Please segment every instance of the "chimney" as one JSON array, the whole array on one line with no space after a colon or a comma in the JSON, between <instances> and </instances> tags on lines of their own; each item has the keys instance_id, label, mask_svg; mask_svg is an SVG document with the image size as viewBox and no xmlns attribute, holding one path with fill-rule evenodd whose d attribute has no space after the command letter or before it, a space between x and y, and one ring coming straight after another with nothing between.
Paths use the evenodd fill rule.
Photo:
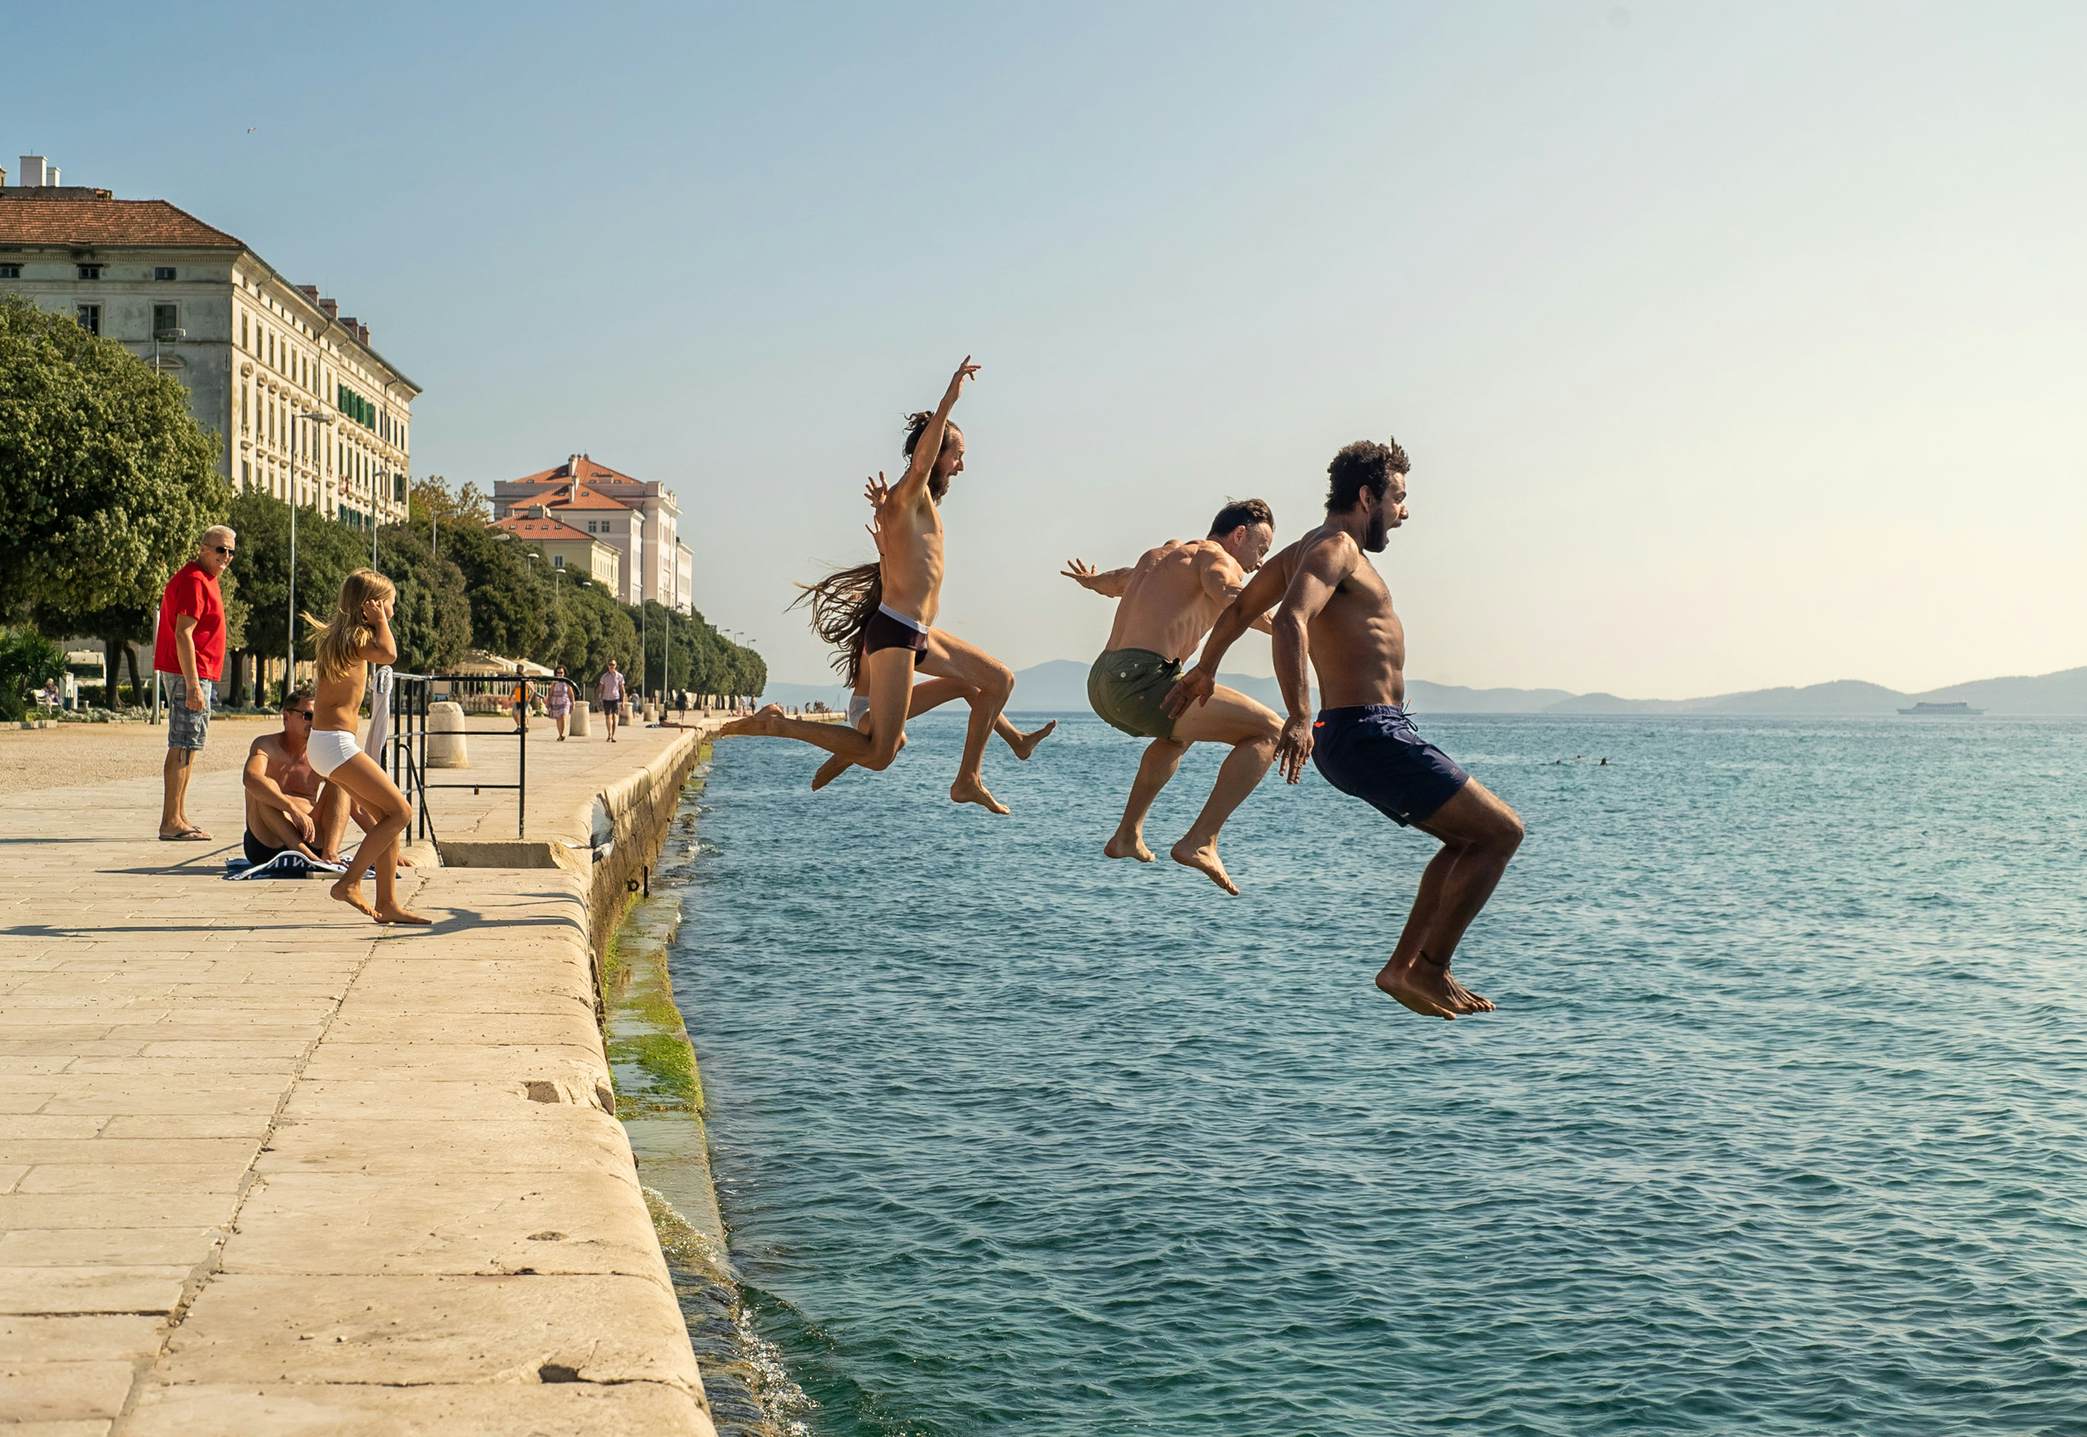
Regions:
<instances>
[{"instance_id":1,"label":"chimney","mask_svg":"<svg viewBox=\"0 0 2087 1437\"><path fill-rule=\"evenodd\" d=\"M337 300L322 297L317 300L318 306L329 320L337 319L339 306Z\"/></svg>"},{"instance_id":2,"label":"chimney","mask_svg":"<svg viewBox=\"0 0 2087 1437\"><path fill-rule=\"evenodd\" d=\"M319 297L319 288L314 285L298 285L294 287L311 302L317 304Z\"/></svg>"},{"instance_id":3,"label":"chimney","mask_svg":"<svg viewBox=\"0 0 2087 1437\"><path fill-rule=\"evenodd\" d=\"M4 167L0 167L0 188L4 188L7 173Z\"/></svg>"},{"instance_id":4,"label":"chimney","mask_svg":"<svg viewBox=\"0 0 2087 1437\"><path fill-rule=\"evenodd\" d=\"M370 341L370 331L367 325L358 323L356 327L359 341L363 347L368 348Z\"/></svg>"},{"instance_id":5,"label":"chimney","mask_svg":"<svg viewBox=\"0 0 2087 1437\"><path fill-rule=\"evenodd\" d=\"M56 175L51 170L45 157L36 155L22 155L20 159L22 170L20 185L25 188L37 188L56 183ZM50 179L45 178L47 174L51 175Z\"/></svg>"}]
</instances>

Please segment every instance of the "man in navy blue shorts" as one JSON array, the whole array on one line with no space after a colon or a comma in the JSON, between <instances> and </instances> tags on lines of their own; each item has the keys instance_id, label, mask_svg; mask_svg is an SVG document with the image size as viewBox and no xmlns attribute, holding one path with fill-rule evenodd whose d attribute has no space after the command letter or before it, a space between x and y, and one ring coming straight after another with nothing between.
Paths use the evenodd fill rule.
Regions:
<instances>
[{"instance_id":1,"label":"man in navy blue shorts","mask_svg":"<svg viewBox=\"0 0 2087 1437\"><path fill-rule=\"evenodd\" d=\"M1296 783L1308 757L1332 786L1369 803L1397 823L1429 833L1444 845L1424 871L1407 925L1375 982L1380 989L1414 1012L1447 1019L1496 1007L1451 976L1450 961L1465 931L1489 898L1525 834L1519 815L1417 732L1404 707L1405 636L1386 584L1365 554L1383 552L1391 529L1404 523L1408 459L1398 444L1359 441L1343 448L1330 464L1326 522L1269 559L1213 626L1196 667L1182 675L1164 704L1177 714L1211 694L1223 655L1252 622L1273 607L1273 658L1288 711L1275 759L1289 782ZM1307 659L1318 678L1322 706L1315 719L1308 713Z\"/></svg>"}]
</instances>

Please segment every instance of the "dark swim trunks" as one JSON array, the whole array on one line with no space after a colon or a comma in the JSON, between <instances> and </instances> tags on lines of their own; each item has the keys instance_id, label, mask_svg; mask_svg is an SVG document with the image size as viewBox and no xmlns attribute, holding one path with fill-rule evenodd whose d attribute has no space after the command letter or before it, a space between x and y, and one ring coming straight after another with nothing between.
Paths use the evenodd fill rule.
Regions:
<instances>
[{"instance_id":1,"label":"dark swim trunks","mask_svg":"<svg viewBox=\"0 0 2087 1437\"><path fill-rule=\"evenodd\" d=\"M916 667L928 648L928 632L910 620L897 614L880 604L863 629L863 651L866 656L888 648L907 648L916 652Z\"/></svg>"},{"instance_id":2,"label":"dark swim trunks","mask_svg":"<svg viewBox=\"0 0 2087 1437\"><path fill-rule=\"evenodd\" d=\"M286 850L275 847L257 838L250 829L243 832L243 846L246 857L250 865L257 866L265 863Z\"/></svg>"},{"instance_id":3,"label":"dark swim trunks","mask_svg":"<svg viewBox=\"0 0 2087 1437\"><path fill-rule=\"evenodd\" d=\"M1437 747L1422 738L1401 706L1370 705L1322 710L1314 727L1313 761L1321 774L1334 788L1363 800L1406 827L1431 817L1467 782L1469 775Z\"/></svg>"}]
</instances>

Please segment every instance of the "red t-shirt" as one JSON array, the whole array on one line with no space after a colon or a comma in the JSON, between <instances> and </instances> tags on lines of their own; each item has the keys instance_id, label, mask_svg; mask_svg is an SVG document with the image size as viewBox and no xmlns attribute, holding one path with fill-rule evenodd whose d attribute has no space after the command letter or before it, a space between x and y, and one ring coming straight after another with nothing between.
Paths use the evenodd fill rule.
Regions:
<instances>
[{"instance_id":1,"label":"red t-shirt","mask_svg":"<svg viewBox=\"0 0 2087 1437\"><path fill-rule=\"evenodd\" d=\"M182 670L175 642L174 619L187 614L198 620L192 634L196 654L197 678L214 682L220 678L225 654L225 612L218 580L192 561L176 572L164 588L154 653L154 668L162 673L181 674Z\"/></svg>"}]
</instances>

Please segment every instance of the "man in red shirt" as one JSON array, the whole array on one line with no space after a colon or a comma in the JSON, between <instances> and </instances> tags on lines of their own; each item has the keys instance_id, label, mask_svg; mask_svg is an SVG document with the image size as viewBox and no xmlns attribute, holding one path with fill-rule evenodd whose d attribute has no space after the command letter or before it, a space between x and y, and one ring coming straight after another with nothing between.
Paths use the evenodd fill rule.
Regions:
<instances>
[{"instance_id":1,"label":"man in red shirt","mask_svg":"<svg viewBox=\"0 0 2087 1437\"><path fill-rule=\"evenodd\" d=\"M154 654L154 666L163 681L169 698L168 751L163 770L163 807L158 836L163 841L207 841L211 836L188 820L184 809L193 755L204 747L215 685L221 675L225 651L225 613L218 578L236 553L236 536L231 528L220 525L205 531L195 559L174 573L163 591Z\"/></svg>"}]
</instances>

